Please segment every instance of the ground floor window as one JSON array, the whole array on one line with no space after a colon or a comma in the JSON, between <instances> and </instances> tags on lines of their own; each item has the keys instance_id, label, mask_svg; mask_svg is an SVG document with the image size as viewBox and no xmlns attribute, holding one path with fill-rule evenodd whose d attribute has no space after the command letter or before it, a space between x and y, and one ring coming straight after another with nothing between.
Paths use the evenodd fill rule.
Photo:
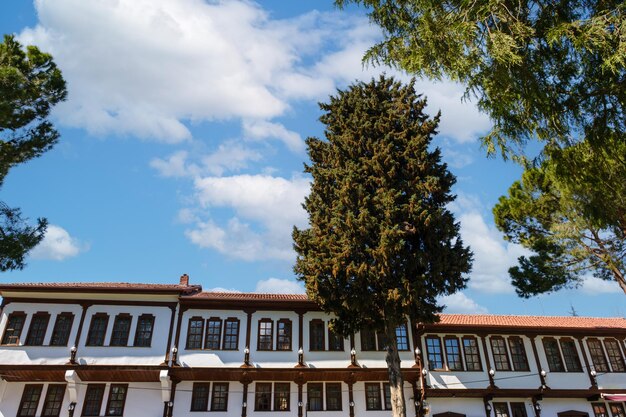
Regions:
<instances>
[{"instance_id":1,"label":"ground floor window","mask_svg":"<svg viewBox=\"0 0 626 417\"><path fill-rule=\"evenodd\" d=\"M209 409L212 411L227 411L229 384L226 382L213 382L212 384L208 382L198 382L193 385L191 405L190 411L208 411ZM209 406L209 395L210 397L210 409Z\"/></svg>"},{"instance_id":2,"label":"ground floor window","mask_svg":"<svg viewBox=\"0 0 626 417\"><path fill-rule=\"evenodd\" d=\"M307 383L307 409L310 411L342 411L342 387L341 383Z\"/></svg>"},{"instance_id":3,"label":"ground floor window","mask_svg":"<svg viewBox=\"0 0 626 417\"><path fill-rule=\"evenodd\" d=\"M392 408L391 401L390 384L388 383L365 383L366 410L391 410Z\"/></svg>"}]
</instances>

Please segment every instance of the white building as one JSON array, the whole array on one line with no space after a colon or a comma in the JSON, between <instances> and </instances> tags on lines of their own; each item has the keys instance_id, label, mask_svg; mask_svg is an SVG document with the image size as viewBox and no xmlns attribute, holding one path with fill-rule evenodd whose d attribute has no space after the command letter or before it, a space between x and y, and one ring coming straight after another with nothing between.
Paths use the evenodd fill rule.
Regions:
<instances>
[{"instance_id":1,"label":"white building","mask_svg":"<svg viewBox=\"0 0 626 417\"><path fill-rule=\"evenodd\" d=\"M3 284L0 289L3 300L0 324L0 417L75 416L177 417L226 416L261 417L275 411L286 417L390 416L386 366L381 338L366 330L344 339L328 330L329 317L303 295L252 294L203 292L184 275L177 285L107 283ZM626 417L626 318L607 318L441 315L441 322L433 325L408 323L396 331L405 381L408 415L487 417L575 416Z\"/></svg>"}]
</instances>

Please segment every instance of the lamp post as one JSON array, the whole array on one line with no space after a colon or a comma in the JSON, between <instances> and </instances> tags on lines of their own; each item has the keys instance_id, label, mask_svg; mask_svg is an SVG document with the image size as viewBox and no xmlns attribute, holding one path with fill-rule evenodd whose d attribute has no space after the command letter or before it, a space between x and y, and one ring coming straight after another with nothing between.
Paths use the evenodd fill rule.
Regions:
<instances>
[{"instance_id":1,"label":"lamp post","mask_svg":"<svg viewBox=\"0 0 626 417\"><path fill-rule=\"evenodd\" d=\"M297 366L299 367L303 367L305 366L304 361L304 352L302 347L300 347L297 353L298 353L298 362Z\"/></svg>"},{"instance_id":2,"label":"lamp post","mask_svg":"<svg viewBox=\"0 0 626 417\"><path fill-rule=\"evenodd\" d=\"M547 374L547 372L543 369L541 369L540 373L541 389L543 390L547 388L546 378Z\"/></svg>"},{"instance_id":3,"label":"lamp post","mask_svg":"<svg viewBox=\"0 0 626 417\"><path fill-rule=\"evenodd\" d=\"M171 347L171 351L172 365L175 366L177 365L177 356L178 350L176 346Z\"/></svg>"},{"instance_id":4,"label":"lamp post","mask_svg":"<svg viewBox=\"0 0 626 417\"><path fill-rule=\"evenodd\" d=\"M358 367L358 365L356 361L356 351L353 347L350 352L350 359L351 363L350 366L353 367Z\"/></svg>"},{"instance_id":5,"label":"lamp post","mask_svg":"<svg viewBox=\"0 0 626 417\"><path fill-rule=\"evenodd\" d=\"M78 362L76 362L77 348L76 346L72 346L70 349L70 364L74 365Z\"/></svg>"},{"instance_id":6,"label":"lamp post","mask_svg":"<svg viewBox=\"0 0 626 417\"><path fill-rule=\"evenodd\" d=\"M490 368L488 372L490 384L491 387L495 387L495 379L494 379L496 371L492 368Z\"/></svg>"},{"instance_id":7,"label":"lamp post","mask_svg":"<svg viewBox=\"0 0 626 417\"><path fill-rule=\"evenodd\" d=\"M247 366L245 367L250 366L250 350L248 346L246 346L244 350L244 365Z\"/></svg>"},{"instance_id":8,"label":"lamp post","mask_svg":"<svg viewBox=\"0 0 626 417\"><path fill-rule=\"evenodd\" d=\"M68 415L69 417L73 417L74 416L75 406L76 408L76 404L75 402L71 402L68 406Z\"/></svg>"}]
</instances>

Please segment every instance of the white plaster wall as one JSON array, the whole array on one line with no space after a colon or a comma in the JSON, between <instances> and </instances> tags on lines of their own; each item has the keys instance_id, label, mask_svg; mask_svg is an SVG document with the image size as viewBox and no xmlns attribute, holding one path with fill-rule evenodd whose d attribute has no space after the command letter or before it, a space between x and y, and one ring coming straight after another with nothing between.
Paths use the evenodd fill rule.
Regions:
<instances>
[{"instance_id":1,"label":"white plaster wall","mask_svg":"<svg viewBox=\"0 0 626 417\"><path fill-rule=\"evenodd\" d=\"M305 357L305 361L307 365L313 368L344 368L350 365L350 338L344 339L344 351L328 351L328 331L325 332L325 351L310 351L310 343L309 339L310 331L310 321L316 319L323 320L325 324L326 330L332 316L321 312L316 311L314 312L307 312L303 317L303 334Z\"/></svg>"},{"instance_id":2,"label":"white plaster wall","mask_svg":"<svg viewBox=\"0 0 626 417\"><path fill-rule=\"evenodd\" d=\"M250 360L256 367L262 368L294 367L298 361L298 356L297 352L299 348L298 343L299 332L298 323L298 314L292 311L257 311L252 316L250 347ZM289 352L284 350L276 351L277 321L281 319L289 319L292 323L292 348ZM273 320L273 351L264 351L258 350L258 331L259 321L266 318Z\"/></svg>"},{"instance_id":3,"label":"white plaster wall","mask_svg":"<svg viewBox=\"0 0 626 417\"><path fill-rule=\"evenodd\" d=\"M581 351L579 345L578 341L575 340L575 345L581 365L583 368L583 372L550 372L548 363L544 348L543 342L544 336L540 336L536 338L536 342L541 368L547 372L546 381L546 385L549 387L554 387L560 389L585 389L590 387L591 383L587 372L585 368L585 362L583 357L586 353ZM550 336L558 341L561 337ZM567 337L567 339L572 339L571 337Z\"/></svg>"},{"instance_id":4,"label":"white plaster wall","mask_svg":"<svg viewBox=\"0 0 626 417\"><path fill-rule=\"evenodd\" d=\"M607 373L597 373L597 384L600 389L626 389L626 373L622 372L611 372ZM589 365L593 370L593 363L590 355L588 350L587 341L586 343L587 338L583 339L583 344L585 352L589 361ZM603 341L604 337L594 337L602 341ZM581 357L582 364L584 367L584 362ZM623 345L622 346L623 350L626 350ZM608 363L608 356L607 361Z\"/></svg>"},{"instance_id":5,"label":"white plaster wall","mask_svg":"<svg viewBox=\"0 0 626 417\"><path fill-rule=\"evenodd\" d=\"M164 361L171 317L171 311L170 307L153 306L93 305L88 308L85 318L77 355L77 361L82 365L101 365L106 364L127 365L159 365ZM133 317L129 334L128 347L109 346L115 318L119 313L128 313ZM104 346L85 346L92 316L97 313L105 313L109 315L109 319L104 342ZM143 314L152 314L155 318L151 347L136 347L132 346L138 321L138 317Z\"/></svg>"},{"instance_id":6,"label":"white plaster wall","mask_svg":"<svg viewBox=\"0 0 626 417\"><path fill-rule=\"evenodd\" d=\"M64 364L69 361L70 353L70 349L75 339L82 310L79 305L65 304L53 304L12 302L6 306L2 314L0 321L1 334L3 334L9 314L16 311L23 311L27 315L20 338L20 346L12 346L0 345L0 356L3 364ZM23 344L26 339L32 316L39 311L45 311L50 314L50 318L44 341L44 346L24 346ZM48 346L57 315L64 312L70 312L74 314L74 319L67 346Z\"/></svg>"}]
</instances>

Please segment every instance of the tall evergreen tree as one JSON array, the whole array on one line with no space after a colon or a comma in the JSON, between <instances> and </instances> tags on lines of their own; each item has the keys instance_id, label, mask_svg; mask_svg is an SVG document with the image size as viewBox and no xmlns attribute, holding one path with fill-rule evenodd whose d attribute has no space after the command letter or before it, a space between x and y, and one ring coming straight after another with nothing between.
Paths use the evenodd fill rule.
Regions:
<instances>
[{"instance_id":1,"label":"tall evergreen tree","mask_svg":"<svg viewBox=\"0 0 626 417\"><path fill-rule=\"evenodd\" d=\"M294 269L299 278L305 282L307 293L324 311L335 314L332 328L346 336L366 327L384 333L387 344L386 360L388 365L393 416L406 416L402 377L396 339L396 329L407 322L436 322L442 309L437 303L437 296L451 294L465 287L467 279L462 275L471 269L472 254L459 237L459 226L445 206L456 198L450 191L455 179L441 160L439 148L428 149L439 122L439 115L431 118L423 112L427 101L415 92L413 83L404 86L390 78L381 77L368 83L357 83L331 97L329 103L321 104L326 140L308 137L307 142L311 163L304 168L313 178L311 192L303 204L309 214L310 228L302 230L294 228L293 236L298 257Z\"/></svg>"},{"instance_id":2,"label":"tall evergreen tree","mask_svg":"<svg viewBox=\"0 0 626 417\"><path fill-rule=\"evenodd\" d=\"M51 55L41 52L36 46L28 46L25 52L13 36L5 35L4 40L0 45L0 187L11 168L41 155L52 148L60 136L48 119L49 113L54 105L65 99L67 94L65 82ZM11 208L0 200L0 271L24 268L24 256L43 239L47 223L46 219L39 218L36 226L31 226L21 215L19 208Z\"/></svg>"}]
</instances>

